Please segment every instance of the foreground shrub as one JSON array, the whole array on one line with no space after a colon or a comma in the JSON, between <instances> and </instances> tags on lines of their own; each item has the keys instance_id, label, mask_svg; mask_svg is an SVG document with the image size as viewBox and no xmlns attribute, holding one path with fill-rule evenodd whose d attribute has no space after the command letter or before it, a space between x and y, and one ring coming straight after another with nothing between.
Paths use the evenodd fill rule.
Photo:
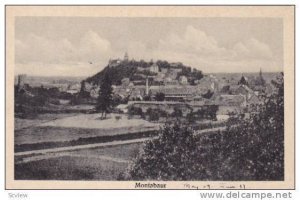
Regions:
<instances>
[{"instance_id":1,"label":"foreground shrub","mask_svg":"<svg viewBox=\"0 0 300 200\"><path fill-rule=\"evenodd\" d=\"M193 134L194 130L190 128L189 121L185 122L181 122L167 123L159 132L158 138L152 140L146 143L143 150L129 170L126 179L139 180L220 180L228 181L257 180L284 180L284 105L283 76L273 83L277 89L271 96L261 95L264 103L250 107L247 115L244 114L233 116L228 120L227 129L223 132L212 133L202 135L198 138Z\"/></svg>"}]
</instances>

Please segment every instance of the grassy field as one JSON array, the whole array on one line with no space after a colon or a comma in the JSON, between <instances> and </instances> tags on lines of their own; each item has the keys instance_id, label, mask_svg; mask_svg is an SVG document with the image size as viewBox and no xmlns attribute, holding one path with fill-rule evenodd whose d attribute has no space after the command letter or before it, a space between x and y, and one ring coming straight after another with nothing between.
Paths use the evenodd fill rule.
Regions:
<instances>
[{"instance_id":1,"label":"grassy field","mask_svg":"<svg viewBox=\"0 0 300 200\"><path fill-rule=\"evenodd\" d=\"M127 115L119 114L109 114L107 118L103 120L101 120L101 114L97 113L95 114L78 114L74 116L67 117L55 120L50 121L45 123L41 123L39 126L57 127L74 128L84 128L91 129L89 128L102 129L113 129L120 128L129 130L132 128L156 127L159 124L152 123L142 119L128 119Z\"/></svg>"},{"instance_id":2,"label":"grassy field","mask_svg":"<svg viewBox=\"0 0 300 200\"><path fill-rule=\"evenodd\" d=\"M121 158L126 160L130 160L138 155L138 151L139 152L142 145L142 144L139 143L137 144L122 145L111 147L102 148L92 149L88 149L77 151L70 152L73 154L86 156L88 157L89 156L104 155L116 158Z\"/></svg>"},{"instance_id":3,"label":"grassy field","mask_svg":"<svg viewBox=\"0 0 300 200\"><path fill-rule=\"evenodd\" d=\"M132 159L136 156L140 149L142 144L129 144L131 145L126 145L104 148L92 149L70 152L67 156L62 152L62 156L58 155L54 158L45 159L26 163L15 164L15 179L18 180L117 180L120 175L126 170ZM112 157L110 158L126 160L129 162L117 162L102 158L101 156Z\"/></svg>"},{"instance_id":4,"label":"grassy field","mask_svg":"<svg viewBox=\"0 0 300 200\"><path fill-rule=\"evenodd\" d=\"M15 164L15 179L18 180L116 180L121 172L125 171L127 164L123 163L116 163L112 161L105 161L97 160L93 158L84 158L78 157L65 156L57 158L52 158L44 160L21 164Z\"/></svg>"},{"instance_id":5,"label":"grassy field","mask_svg":"<svg viewBox=\"0 0 300 200\"><path fill-rule=\"evenodd\" d=\"M70 146L126 140L153 136L161 124L153 123L140 119L128 119L126 115L121 115L121 118L117 118L118 115L111 114L108 119L103 120L99 120L100 114L90 114L75 113L71 114L54 114L42 115L32 121L26 120L16 119L15 123L20 128L15 130L15 152ZM129 165L138 154L141 148L142 144L132 144L81 150L33 155L28 156L25 161L20 157L16 157L15 170L15 179L20 180L117 180L125 172Z\"/></svg>"},{"instance_id":6,"label":"grassy field","mask_svg":"<svg viewBox=\"0 0 300 200\"><path fill-rule=\"evenodd\" d=\"M103 136L109 136L125 134L130 133L143 132L153 130L157 130L160 124L151 123L141 119L127 119L127 115L123 115L121 119L116 119L115 115L112 114L109 119L101 120L99 118L100 114L82 114L62 115L58 114L54 115L53 114L47 117L41 118L33 120L25 120L15 119L15 124L18 124L19 128L22 120L23 128L15 129L15 145L32 144L42 143L49 142L60 142L77 140L81 138L89 138Z\"/></svg>"},{"instance_id":7,"label":"grassy field","mask_svg":"<svg viewBox=\"0 0 300 200\"><path fill-rule=\"evenodd\" d=\"M46 114L39 114L38 117L37 117L33 119L24 119L15 117L14 124L14 129L17 130L18 130L30 127L37 126L43 123L53 120L59 119L76 115L77 114L72 113L68 114L58 114L48 113Z\"/></svg>"}]
</instances>

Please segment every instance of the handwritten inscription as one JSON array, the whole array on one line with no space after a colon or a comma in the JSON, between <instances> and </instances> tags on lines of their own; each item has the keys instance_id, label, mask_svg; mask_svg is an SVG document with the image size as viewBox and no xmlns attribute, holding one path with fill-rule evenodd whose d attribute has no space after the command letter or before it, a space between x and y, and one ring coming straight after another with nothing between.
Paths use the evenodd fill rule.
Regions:
<instances>
[{"instance_id":1,"label":"handwritten inscription","mask_svg":"<svg viewBox=\"0 0 300 200\"><path fill-rule=\"evenodd\" d=\"M246 185L244 184L230 185L232 184L215 184L217 185L212 184L208 184L198 185L186 183L185 185L184 183L184 188L187 189L208 189L206 190L215 189L246 189Z\"/></svg>"}]
</instances>

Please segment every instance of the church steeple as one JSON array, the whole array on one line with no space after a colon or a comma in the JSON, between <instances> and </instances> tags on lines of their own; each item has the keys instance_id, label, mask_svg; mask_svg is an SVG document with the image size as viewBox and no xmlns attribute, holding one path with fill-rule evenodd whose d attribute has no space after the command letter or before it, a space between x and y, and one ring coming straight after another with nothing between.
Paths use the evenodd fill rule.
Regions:
<instances>
[{"instance_id":1,"label":"church steeple","mask_svg":"<svg viewBox=\"0 0 300 200\"><path fill-rule=\"evenodd\" d=\"M262 71L260 67L260 69L259 75L262 79Z\"/></svg>"},{"instance_id":2,"label":"church steeple","mask_svg":"<svg viewBox=\"0 0 300 200\"><path fill-rule=\"evenodd\" d=\"M266 82L265 81L262 74L262 70L260 67L259 75L256 79L256 85L259 85L264 86Z\"/></svg>"}]
</instances>

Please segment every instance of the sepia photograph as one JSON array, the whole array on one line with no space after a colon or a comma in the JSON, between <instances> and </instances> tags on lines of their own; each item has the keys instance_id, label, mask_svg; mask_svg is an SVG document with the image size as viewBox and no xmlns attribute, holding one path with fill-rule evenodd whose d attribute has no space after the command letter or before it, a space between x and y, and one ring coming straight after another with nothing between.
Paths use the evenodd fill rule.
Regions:
<instances>
[{"instance_id":1,"label":"sepia photograph","mask_svg":"<svg viewBox=\"0 0 300 200\"><path fill-rule=\"evenodd\" d=\"M294 188L294 48L294 6L288 6L100 6L6 6L6 117L7 121L6 140L6 187L17 189L65 188L80 189L272 189L290 189Z\"/></svg>"}]
</instances>

